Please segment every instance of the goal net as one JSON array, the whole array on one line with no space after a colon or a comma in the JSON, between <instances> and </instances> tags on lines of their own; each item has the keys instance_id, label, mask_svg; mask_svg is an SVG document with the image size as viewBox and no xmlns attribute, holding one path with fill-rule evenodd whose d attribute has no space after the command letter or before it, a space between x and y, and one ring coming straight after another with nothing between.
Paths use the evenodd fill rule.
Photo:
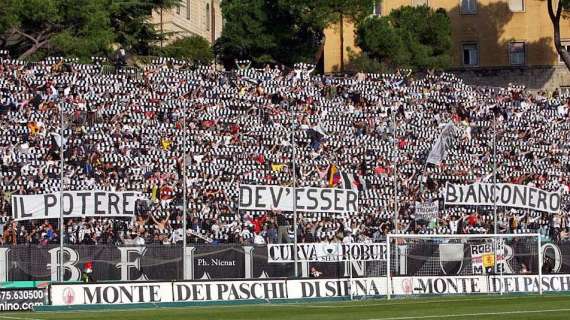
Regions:
<instances>
[{"instance_id":1,"label":"goal net","mask_svg":"<svg viewBox=\"0 0 570 320\"><path fill-rule=\"evenodd\" d=\"M402 235L392 234L387 237L387 244L389 255L387 278L388 296L467 294L496 294L520 292L530 292L541 293L542 262L540 253L540 234L503 234L491 235L487 234L449 235Z\"/></svg>"}]
</instances>

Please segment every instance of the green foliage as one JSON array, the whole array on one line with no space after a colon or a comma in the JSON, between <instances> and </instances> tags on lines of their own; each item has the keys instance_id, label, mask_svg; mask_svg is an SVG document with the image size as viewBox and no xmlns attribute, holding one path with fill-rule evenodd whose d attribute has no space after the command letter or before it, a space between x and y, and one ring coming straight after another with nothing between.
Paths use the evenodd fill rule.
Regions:
<instances>
[{"instance_id":1,"label":"green foliage","mask_svg":"<svg viewBox=\"0 0 570 320\"><path fill-rule=\"evenodd\" d=\"M353 73L359 72L370 73L379 73L388 72L392 70L390 70L376 59L370 58L366 52L356 53L349 49L349 62L346 67L345 71Z\"/></svg>"},{"instance_id":2,"label":"green foliage","mask_svg":"<svg viewBox=\"0 0 570 320\"><path fill-rule=\"evenodd\" d=\"M213 51L208 41L202 37L198 36L193 36L191 37L181 38L164 47L162 51L165 56L183 59L187 59L200 64L209 64L213 60L214 56Z\"/></svg>"},{"instance_id":3,"label":"green foliage","mask_svg":"<svg viewBox=\"0 0 570 320\"><path fill-rule=\"evenodd\" d=\"M267 63L282 63L290 65L296 62L305 61L312 61L322 38L322 31L316 28L292 7L288 7L279 1L251 0L235 0L231 1L223 1L221 5L225 21L224 28L221 36L216 43L215 49L225 65L232 67L235 59L249 59L259 65Z\"/></svg>"},{"instance_id":4,"label":"green foliage","mask_svg":"<svg viewBox=\"0 0 570 320\"><path fill-rule=\"evenodd\" d=\"M94 55L109 55L115 43L121 45L136 54L149 54L153 44L162 37L149 22L153 10L160 8L167 9L179 4L180 0L26 0L1 0L0 5L0 47L9 49L13 56L23 58L42 57L48 55L60 55L81 58L85 60Z\"/></svg>"},{"instance_id":5,"label":"green foliage","mask_svg":"<svg viewBox=\"0 0 570 320\"><path fill-rule=\"evenodd\" d=\"M357 43L366 53L370 57L377 60L382 64L389 68L406 67L422 70L448 67L451 59L450 52L452 44L451 39L451 24L449 18L443 10L435 11L426 6L414 7L406 6L392 11L390 15L385 17L369 17L359 24L357 34Z\"/></svg>"},{"instance_id":6,"label":"green foliage","mask_svg":"<svg viewBox=\"0 0 570 320\"><path fill-rule=\"evenodd\" d=\"M227 66L232 66L235 59L249 59L258 65L270 62L291 65L297 62L316 62L316 54L322 46L324 41L323 32L326 27L332 23L339 21L341 14L347 19L357 20L369 14L373 7L374 0L276 0L272 1L260 0L233 0L222 2L222 11L226 22L221 37L216 44L216 51Z\"/></svg>"}]
</instances>

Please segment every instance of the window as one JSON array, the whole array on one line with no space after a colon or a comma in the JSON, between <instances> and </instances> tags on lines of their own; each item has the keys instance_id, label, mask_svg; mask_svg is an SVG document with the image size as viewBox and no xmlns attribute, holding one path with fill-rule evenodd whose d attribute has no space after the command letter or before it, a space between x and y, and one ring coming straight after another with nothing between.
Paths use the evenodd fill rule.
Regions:
<instances>
[{"instance_id":1,"label":"window","mask_svg":"<svg viewBox=\"0 0 570 320\"><path fill-rule=\"evenodd\" d=\"M176 8L176 14L179 15L180 15L181 10L180 9L180 5L177 5Z\"/></svg>"},{"instance_id":2,"label":"window","mask_svg":"<svg viewBox=\"0 0 570 320\"><path fill-rule=\"evenodd\" d=\"M523 12L525 11L524 0L508 0L508 5L511 12Z\"/></svg>"},{"instance_id":3,"label":"window","mask_svg":"<svg viewBox=\"0 0 570 320\"><path fill-rule=\"evenodd\" d=\"M479 64L479 48L477 44L475 43L465 43L467 44L463 44L463 65L466 66L478 66Z\"/></svg>"},{"instance_id":4,"label":"window","mask_svg":"<svg viewBox=\"0 0 570 320\"><path fill-rule=\"evenodd\" d=\"M461 13L464 14L475 14L477 11L477 0L460 0L461 2Z\"/></svg>"},{"instance_id":5,"label":"window","mask_svg":"<svg viewBox=\"0 0 570 320\"><path fill-rule=\"evenodd\" d=\"M570 40L566 41L561 41L561 46L565 48L567 52L570 52ZM558 59L559 63L564 64L564 61L563 61L561 56L559 55L558 54Z\"/></svg>"},{"instance_id":6,"label":"window","mask_svg":"<svg viewBox=\"0 0 570 320\"><path fill-rule=\"evenodd\" d=\"M373 15L377 16L381 16L382 14L382 0L376 0L373 9Z\"/></svg>"},{"instance_id":7,"label":"window","mask_svg":"<svg viewBox=\"0 0 570 320\"><path fill-rule=\"evenodd\" d=\"M428 1L426 0L412 0L412 6L428 6Z\"/></svg>"},{"instance_id":8,"label":"window","mask_svg":"<svg viewBox=\"0 0 570 320\"><path fill-rule=\"evenodd\" d=\"M189 20L191 19L191 0L187 0L186 3L186 19Z\"/></svg>"},{"instance_id":9,"label":"window","mask_svg":"<svg viewBox=\"0 0 570 320\"><path fill-rule=\"evenodd\" d=\"M210 5L208 4L206 4L206 20L205 18L206 24L206 30L209 31L210 31L211 17L210 9Z\"/></svg>"},{"instance_id":10,"label":"window","mask_svg":"<svg viewBox=\"0 0 570 320\"><path fill-rule=\"evenodd\" d=\"M525 43L523 42L511 42L509 46L509 51L510 61L511 65L524 65L525 63Z\"/></svg>"}]
</instances>

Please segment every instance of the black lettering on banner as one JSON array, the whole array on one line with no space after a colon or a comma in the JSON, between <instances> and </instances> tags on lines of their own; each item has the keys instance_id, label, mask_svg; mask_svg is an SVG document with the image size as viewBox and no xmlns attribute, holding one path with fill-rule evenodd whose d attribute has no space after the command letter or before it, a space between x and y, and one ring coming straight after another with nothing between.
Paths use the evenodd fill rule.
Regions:
<instances>
[{"instance_id":1,"label":"black lettering on banner","mask_svg":"<svg viewBox=\"0 0 570 320\"><path fill-rule=\"evenodd\" d=\"M117 194L113 193L109 193L108 198L108 214L112 215L114 214L119 215L120 213L118 205L120 197ZM114 211L111 209L114 208Z\"/></svg>"},{"instance_id":2,"label":"black lettering on banner","mask_svg":"<svg viewBox=\"0 0 570 320\"><path fill-rule=\"evenodd\" d=\"M334 189L334 210L337 211L343 211L343 208L337 205L340 204L342 199L338 196L341 196L344 192L344 190L340 189Z\"/></svg>"},{"instance_id":3,"label":"black lettering on banner","mask_svg":"<svg viewBox=\"0 0 570 320\"><path fill-rule=\"evenodd\" d=\"M129 199L135 196L135 193L131 192L125 192L123 193L122 194L123 210L122 214L125 215L134 215L134 207L133 205L133 210L128 210L129 205L133 202Z\"/></svg>"},{"instance_id":4,"label":"black lettering on banner","mask_svg":"<svg viewBox=\"0 0 570 320\"><path fill-rule=\"evenodd\" d=\"M470 203L477 203L477 193L475 189L475 186L477 185L469 185L468 188L467 193L465 198L465 202Z\"/></svg>"},{"instance_id":5,"label":"black lettering on banner","mask_svg":"<svg viewBox=\"0 0 570 320\"><path fill-rule=\"evenodd\" d=\"M98 286L93 288L94 292L90 292L91 287L83 287L84 298L85 304L100 304L101 302L101 288L102 287Z\"/></svg>"},{"instance_id":6,"label":"black lettering on banner","mask_svg":"<svg viewBox=\"0 0 570 320\"><path fill-rule=\"evenodd\" d=\"M320 208L320 210L325 211L330 210L332 207L332 202L328 195L329 194L332 192L332 189L321 189L321 193L320 197L323 201L327 203L325 206L321 205Z\"/></svg>"},{"instance_id":7,"label":"black lettering on banner","mask_svg":"<svg viewBox=\"0 0 570 320\"><path fill-rule=\"evenodd\" d=\"M503 184L501 190L501 204L506 205L508 205L511 201L510 202L511 196L511 189L509 185Z\"/></svg>"},{"instance_id":8,"label":"black lettering on banner","mask_svg":"<svg viewBox=\"0 0 570 320\"><path fill-rule=\"evenodd\" d=\"M560 195L556 193L552 193L551 192L549 201L550 211L554 212L558 212L560 209ZM553 200L557 200L554 203L553 205Z\"/></svg>"},{"instance_id":9,"label":"black lettering on banner","mask_svg":"<svg viewBox=\"0 0 570 320\"><path fill-rule=\"evenodd\" d=\"M129 289L133 290L133 286L129 286L128 288L125 286L120 286L119 289L120 293L121 291L120 297L121 295L121 302L123 303L126 301L122 298L124 297L129 300L127 301L129 302L134 303L132 291L129 290ZM143 287L141 286L138 288L142 289ZM141 302L143 302L142 300Z\"/></svg>"},{"instance_id":10,"label":"black lettering on banner","mask_svg":"<svg viewBox=\"0 0 570 320\"><path fill-rule=\"evenodd\" d=\"M537 207L534 200L537 189L533 188L528 188L528 203L529 207L534 208L536 208Z\"/></svg>"},{"instance_id":11,"label":"black lettering on banner","mask_svg":"<svg viewBox=\"0 0 570 320\"><path fill-rule=\"evenodd\" d=\"M63 207L63 215L67 216L73 213L74 206L73 199L73 194L64 192L62 197L63 199L62 203ZM66 211L66 201L69 205Z\"/></svg>"},{"instance_id":12,"label":"black lettering on banner","mask_svg":"<svg viewBox=\"0 0 570 320\"><path fill-rule=\"evenodd\" d=\"M357 212L357 200L358 196L357 192L352 190L348 190L347 193L347 201L346 208L348 212Z\"/></svg>"},{"instance_id":13,"label":"black lettering on banner","mask_svg":"<svg viewBox=\"0 0 570 320\"><path fill-rule=\"evenodd\" d=\"M149 290L150 302L161 302L160 294L160 286L158 285L149 285ZM142 302L144 301L139 301Z\"/></svg>"},{"instance_id":14,"label":"black lettering on banner","mask_svg":"<svg viewBox=\"0 0 570 320\"><path fill-rule=\"evenodd\" d=\"M102 201L99 199L107 194L104 192L95 192L94 195L94 214L97 215L105 215L105 211L101 210L99 210L102 206Z\"/></svg>"},{"instance_id":15,"label":"black lettering on banner","mask_svg":"<svg viewBox=\"0 0 570 320\"><path fill-rule=\"evenodd\" d=\"M479 201L482 203L488 203L490 200L490 194L489 185L487 184L480 184L478 185L478 189L479 195L478 193Z\"/></svg>"},{"instance_id":16,"label":"black lettering on banner","mask_svg":"<svg viewBox=\"0 0 570 320\"><path fill-rule=\"evenodd\" d=\"M87 214L86 211L86 206L87 202L86 197L90 196L92 194L89 192L79 192L75 195L81 198L81 215L84 216Z\"/></svg>"},{"instance_id":17,"label":"black lettering on banner","mask_svg":"<svg viewBox=\"0 0 570 320\"><path fill-rule=\"evenodd\" d=\"M119 294L118 289L112 286L108 286L103 289L102 294L103 292L103 300L108 303L112 304L116 303L119 299ZM97 197L97 193L95 193L95 197Z\"/></svg>"},{"instance_id":18,"label":"black lettering on banner","mask_svg":"<svg viewBox=\"0 0 570 320\"><path fill-rule=\"evenodd\" d=\"M32 217L33 215L34 214L30 213L29 214L25 212L24 203L24 199L23 197L19 197L21 212L21 217L23 218Z\"/></svg>"},{"instance_id":19,"label":"black lettering on banner","mask_svg":"<svg viewBox=\"0 0 570 320\"><path fill-rule=\"evenodd\" d=\"M527 195L524 189L526 188L523 186L515 185L514 188L513 203L515 204L520 203L524 206L526 207L527 205Z\"/></svg>"},{"instance_id":20,"label":"black lettering on banner","mask_svg":"<svg viewBox=\"0 0 570 320\"><path fill-rule=\"evenodd\" d=\"M546 201L547 197L547 193L544 191L539 189L538 192L538 197L537 206L539 210L546 210L548 207Z\"/></svg>"},{"instance_id":21,"label":"black lettering on banner","mask_svg":"<svg viewBox=\"0 0 570 320\"><path fill-rule=\"evenodd\" d=\"M12 214L13 218L17 220L18 218L18 199L21 197L12 196L11 200L12 204Z\"/></svg>"},{"instance_id":22,"label":"black lettering on banner","mask_svg":"<svg viewBox=\"0 0 570 320\"><path fill-rule=\"evenodd\" d=\"M493 194L492 199L493 197L493 203L499 203L500 199L501 188L498 184L497 185L493 185L492 191L493 189Z\"/></svg>"},{"instance_id":23,"label":"black lettering on banner","mask_svg":"<svg viewBox=\"0 0 570 320\"><path fill-rule=\"evenodd\" d=\"M53 194L48 194L44 195L44 215L45 217L49 217L49 208L54 207L57 203L57 197Z\"/></svg>"},{"instance_id":24,"label":"black lettering on banner","mask_svg":"<svg viewBox=\"0 0 570 320\"><path fill-rule=\"evenodd\" d=\"M266 208L265 204L261 201L263 198L263 191L265 191L266 187L262 186L256 186L255 189L255 205L254 203L255 208L259 209Z\"/></svg>"},{"instance_id":25,"label":"black lettering on banner","mask_svg":"<svg viewBox=\"0 0 570 320\"><path fill-rule=\"evenodd\" d=\"M307 196L307 200L309 200L312 205L308 205L306 209L309 210L314 210L318 208L318 202L316 197L312 196L312 194L317 192L317 190L313 188L308 188L306 195Z\"/></svg>"},{"instance_id":26,"label":"black lettering on banner","mask_svg":"<svg viewBox=\"0 0 570 320\"><path fill-rule=\"evenodd\" d=\"M305 209L305 206L302 206L299 204L301 199L300 196L301 195L304 193L305 188L295 188L294 190L293 188L294 196L294 200L296 205L296 209L301 210Z\"/></svg>"},{"instance_id":27,"label":"black lettering on banner","mask_svg":"<svg viewBox=\"0 0 570 320\"><path fill-rule=\"evenodd\" d=\"M240 185L240 202L239 206L242 207L250 207L252 203L252 190L250 186L244 185Z\"/></svg>"},{"instance_id":28,"label":"black lettering on banner","mask_svg":"<svg viewBox=\"0 0 570 320\"><path fill-rule=\"evenodd\" d=\"M457 200L456 190L454 185L449 183L446 184L446 188L445 201L448 203L455 203Z\"/></svg>"},{"instance_id":29,"label":"black lettering on banner","mask_svg":"<svg viewBox=\"0 0 570 320\"><path fill-rule=\"evenodd\" d=\"M272 207L275 208L279 208L279 205L281 201L282 196L284 189L283 187L270 187L269 190L271 194L272 200ZM278 191L277 197L275 194L275 189L279 190ZM250 202L246 205L249 206Z\"/></svg>"},{"instance_id":30,"label":"black lettering on banner","mask_svg":"<svg viewBox=\"0 0 570 320\"><path fill-rule=\"evenodd\" d=\"M315 293L315 290L311 282L301 282L300 285L301 283L302 298L304 298L313 297Z\"/></svg>"},{"instance_id":31,"label":"black lettering on banner","mask_svg":"<svg viewBox=\"0 0 570 320\"><path fill-rule=\"evenodd\" d=\"M176 284L176 288L175 293L176 291L177 295L174 299L175 302L180 301L187 301L190 297L190 288L186 285L180 284Z\"/></svg>"}]
</instances>

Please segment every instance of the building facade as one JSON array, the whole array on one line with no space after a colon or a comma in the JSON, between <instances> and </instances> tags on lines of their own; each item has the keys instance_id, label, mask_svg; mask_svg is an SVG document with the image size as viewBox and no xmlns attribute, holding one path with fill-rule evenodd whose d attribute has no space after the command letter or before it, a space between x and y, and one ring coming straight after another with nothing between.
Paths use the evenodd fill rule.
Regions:
<instances>
[{"instance_id":1,"label":"building facade","mask_svg":"<svg viewBox=\"0 0 570 320\"><path fill-rule=\"evenodd\" d=\"M553 39L553 29L548 13L546 0L383 0L374 7L374 15L386 15L396 8L407 5L427 5L435 9L442 8L446 10L450 18L452 26L452 66L455 71L473 75L475 79L477 74L490 76L494 74L503 76L508 79L514 76L523 77L532 73L523 71L534 69L533 76L522 83L530 81L528 87L561 87L570 86L570 75L557 54ZM331 26L325 33L326 38L324 64L325 72L333 72L338 69L340 59L338 26ZM561 24L561 33L564 45L570 48L570 19L562 19ZM345 46L354 48L354 27L345 27ZM548 72L558 84L547 84ZM536 80L537 74L541 69L546 73L539 76L540 80ZM350 58L345 52L345 62ZM502 74L501 70L505 71L508 75ZM533 77L536 83L531 83Z\"/></svg>"},{"instance_id":2,"label":"building facade","mask_svg":"<svg viewBox=\"0 0 570 320\"><path fill-rule=\"evenodd\" d=\"M220 0L182 0L179 6L169 10L164 10L163 12L157 11L153 12L151 22L156 25L156 30L161 30L166 33L173 33L169 40L195 35L202 36L211 43L220 37L223 23L220 5Z\"/></svg>"}]
</instances>

